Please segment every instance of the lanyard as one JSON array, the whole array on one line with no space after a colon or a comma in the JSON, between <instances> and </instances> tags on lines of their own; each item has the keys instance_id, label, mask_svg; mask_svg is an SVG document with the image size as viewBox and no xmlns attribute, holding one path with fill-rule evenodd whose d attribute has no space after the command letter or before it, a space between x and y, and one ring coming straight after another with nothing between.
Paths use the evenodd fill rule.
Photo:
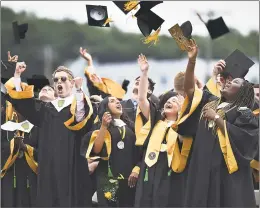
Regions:
<instances>
[{"instance_id":1,"label":"lanyard","mask_svg":"<svg viewBox=\"0 0 260 208\"><path fill-rule=\"evenodd\" d=\"M121 127L118 127L120 134L122 138L122 140L124 140L126 131L125 126Z\"/></svg>"}]
</instances>

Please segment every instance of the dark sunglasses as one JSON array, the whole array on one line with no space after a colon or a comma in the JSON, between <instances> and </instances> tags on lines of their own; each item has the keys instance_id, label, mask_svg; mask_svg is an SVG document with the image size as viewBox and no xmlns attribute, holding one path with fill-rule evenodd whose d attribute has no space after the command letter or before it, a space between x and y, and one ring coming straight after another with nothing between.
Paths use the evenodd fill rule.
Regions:
<instances>
[{"instance_id":1,"label":"dark sunglasses","mask_svg":"<svg viewBox=\"0 0 260 208\"><path fill-rule=\"evenodd\" d=\"M53 78L53 80L55 83L59 81L60 79L62 82L66 82L68 78L63 76L59 77L57 77ZM70 79L69 78L69 80L70 80Z\"/></svg>"}]
</instances>

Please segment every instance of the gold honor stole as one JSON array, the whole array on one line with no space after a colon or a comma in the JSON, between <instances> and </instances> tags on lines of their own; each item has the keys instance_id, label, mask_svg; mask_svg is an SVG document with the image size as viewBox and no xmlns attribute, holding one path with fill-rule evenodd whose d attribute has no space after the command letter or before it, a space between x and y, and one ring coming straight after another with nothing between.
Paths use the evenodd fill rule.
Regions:
<instances>
[{"instance_id":1,"label":"gold honor stole","mask_svg":"<svg viewBox=\"0 0 260 208\"><path fill-rule=\"evenodd\" d=\"M87 153L86 151L85 158L88 159L93 159L91 160L100 159L98 158L105 160L109 160L109 158L111 154L111 135L109 131L107 130L106 129L104 140L106 147L107 152L107 156L104 157L96 156L91 157L90 155L94 145L95 141L96 138L99 132L99 130L96 130L92 132L88 148L87 149ZM136 166L135 166L132 171L138 174L139 174L140 170L140 167Z\"/></svg>"},{"instance_id":2,"label":"gold honor stole","mask_svg":"<svg viewBox=\"0 0 260 208\"><path fill-rule=\"evenodd\" d=\"M85 75L92 81L93 85L99 89L101 91L107 94L109 94L119 99L123 99L123 98L126 93L126 92L122 87L121 85L110 79L106 78L101 78L102 82L98 83L99 82L93 82L91 78L92 74L88 69L88 67L86 67L85 71Z\"/></svg>"},{"instance_id":3,"label":"gold honor stole","mask_svg":"<svg viewBox=\"0 0 260 208\"><path fill-rule=\"evenodd\" d=\"M194 92L194 98L192 102L190 110L187 114L183 116L184 113L188 106L189 102L188 97L185 98L178 120L171 127L166 135L167 147L168 166L171 166L174 172L180 173L185 169L187 162L187 158L188 158L192 143L192 137L184 137L183 144L181 152L177 141L178 135L176 132L179 124L183 123L195 110L199 104L201 100L203 95L202 91L197 88ZM161 144L165 136L165 134L168 128L166 122L160 120L156 124L153 129L146 152L145 161L148 167L152 166L157 162L159 154L163 144ZM151 114L146 124L143 125L142 121L139 106L136 115L135 130L137 138L136 143L137 147L143 145L151 129Z\"/></svg>"},{"instance_id":4,"label":"gold honor stole","mask_svg":"<svg viewBox=\"0 0 260 208\"><path fill-rule=\"evenodd\" d=\"M19 91L14 90L15 87L14 82L14 78L10 78L6 83L5 86L10 97L14 99L20 99L33 98L34 96L34 90L33 92L34 86L32 85L28 85L24 83L21 83L21 88L22 86L23 91ZM71 105L70 111L72 115L71 118L64 122L64 125L70 130L76 131L82 129L85 125L93 113L93 109L89 98L84 94L84 97L86 101L89 108L89 112L87 116L82 121L78 123L73 126L71 124L75 122L76 103L76 99L75 97Z\"/></svg>"},{"instance_id":5,"label":"gold honor stole","mask_svg":"<svg viewBox=\"0 0 260 208\"><path fill-rule=\"evenodd\" d=\"M221 95L220 90L220 86L215 82L213 77L211 78L210 78L206 85L206 86L211 93L217 97L219 97L220 99Z\"/></svg>"}]
</instances>

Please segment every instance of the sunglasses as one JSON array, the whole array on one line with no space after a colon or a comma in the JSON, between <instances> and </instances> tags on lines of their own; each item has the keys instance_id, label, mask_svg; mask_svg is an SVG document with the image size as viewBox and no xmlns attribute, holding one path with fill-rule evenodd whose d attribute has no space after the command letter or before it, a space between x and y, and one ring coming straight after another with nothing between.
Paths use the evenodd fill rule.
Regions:
<instances>
[{"instance_id":1,"label":"sunglasses","mask_svg":"<svg viewBox=\"0 0 260 208\"><path fill-rule=\"evenodd\" d=\"M57 77L53 78L53 80L55 83L59 81L60 79L62 82L66 82L68 78L69 81L70 79L71 81L71 79L64 76L60 76L62 77Z\"/></svg>"}]
</instances>

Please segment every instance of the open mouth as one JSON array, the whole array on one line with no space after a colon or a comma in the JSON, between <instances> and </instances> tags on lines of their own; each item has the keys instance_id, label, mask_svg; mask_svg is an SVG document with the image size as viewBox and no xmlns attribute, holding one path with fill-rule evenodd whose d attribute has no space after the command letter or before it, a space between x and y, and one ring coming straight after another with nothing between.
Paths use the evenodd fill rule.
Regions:
<instances>
[{"instance_id":1,"label":"open mouth","mask_svg":"<svg viewBox=\"0 0 260 208\"><path fill-rule=\"evenodd\" d=\"M57 88L59 92L61 92L63 88L61 85L57 85L59 86Z\"/></svg>"},{"instance_id":2,"label":"open mouth","mask_svg":"<svg viewBox=\"0 0 260 208\"><path fill-rule=\"evenodd\" d=\"M116 109L121 110L122 108L122 106L121 105L117 105L116 108Z\"/></svg>"},{"instance_id":3,"label":"open mouth","mask_svg":"<svg viewBox=\"0 0 260 208\"><path fill-rule=\"evenodd\" d=\"M166 110L167 109L171 109L172 108L172 104L169 103L165 105Z\"/></svg>"}]
</instances>

